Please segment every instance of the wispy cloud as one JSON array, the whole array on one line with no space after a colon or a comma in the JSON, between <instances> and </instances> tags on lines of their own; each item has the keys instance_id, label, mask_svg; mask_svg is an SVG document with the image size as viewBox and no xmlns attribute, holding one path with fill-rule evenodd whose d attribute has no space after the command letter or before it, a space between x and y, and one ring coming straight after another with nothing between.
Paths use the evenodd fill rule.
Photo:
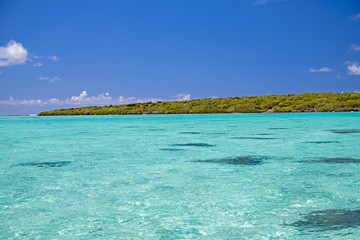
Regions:
<instances>
[{"instance_id":1,"label":"wispy cloud","mask_svg":"<svg viewBox=\"0 0 360 240\"><path fill-rule=\"evenodd\" d=\"M273 2L285 1L287 0L257 0L252 4L257 5L263 5Z\"/></svg>"},{"instance_id":2,"label":"wispy cloud","mask_svg":"<svg viewBox=\"0 0 360 240\"><path fill-rule=\"evenodd\" d=\"M350 46L350 50L356 51L360 51L360 46L357 44L353 44L351 45Z\"/></svg>"},{"instance_id":3,"label":"wispy cloud","mask_svg":"<svg viewBox=\"0 0 360 240\"><path fill-rule=\"evenodd\" d=\"M259 0L254 3L256 5L261 5L266 4L270 1L268 0Z\"/></svg>"},{"instance_id":4,"label":"wispy cloud","mask_svg":"<svg viewBox=\"0 0 360 240\"><path fill-rule=\"evenodd\" d=\"M40 62L38 62L32 65L35 67L41 67L43 64Z\"/></svg>"},{"instance_id":5,"label":"wispy cloud","mask_svg":"<svg viewBox=\"0 0 360 240\"><path fill-rule=\"evenodd\" d=\"M52 78L41 76L39 76L38 79L41 80L50 80L47 82L52 83L56 83L58 81L62 80L62 79L56 76Z\"/></svg>"},{"instance_id":6,"label":"wispy cloud","mask_svg":"<svg viewBox=\"0 0 360 240\"><path fill-rule=\"evenodd\" d=\"M58 59L58 57L54 55L50 56L49 55L48 59L54 62L56 62Z\"/></svg>"},{"instance_id":7,"label":"wispy cloud","mask_svg":"<svg viewBox=\"0 0 360 240\"><path fill-rule=\"evenodd\" d=\"M309 69L309 72L317 73L320 72L332 72L332 69L331 69L327 67L322 67L318 69L312 68Z\"/></svg>"},{"instance_id":8,"label":"wispy cloud","mask_svg":"<svg viewBox=\"0 0 360 240\"><path fill-rule=\"evenodd\" d=\"M359 20L360 18L360 13L355 14L357 15L352 16L353 20Z\"/></svg>"},{"instance_id":9,"label":"wispy cloud","mask_svg":"<svg viewBox=\"0 0 360 240\"><path fill-rule=\"evenodd\" d=\"M28 59L28 50L24 48L22 44L17 42L13 40L9 40L11 41L5 46L0 48L0 67L15 65L20 65L25 63Z\"/></svg>"},{"instance_id":10,"label":"wispy cloud","mask_svg":"<svg viewBox=\"0 0 360 240\"><path fill-rule=\"evenodd\" d=\"M52 77L54 78L50 79L49 83L56 83L58 81L63 80L61 78L57 77Z\"/></svg>"},{"instance_id":11,"label":"wispy cloud","mask_svg":"<svg viewBox=\"0 0 360 240\"><path fill-rule=\"evenodd\" d=\"M37 78L40 80L48 80L50 78L46 77L40 76Z\"/></svg>"},{"instance_id":12,"label":"wispy cloud","mask_svg":"<svg viewBox=\"0 0 360 240\"><path fill-rule=\"evenodd\" d=\"M344 63L347 65L347 68L348 72L347 70L348 75L360 75L360 66L358 62L354 62L348 61Z\"/></svg>"}]
</instances>

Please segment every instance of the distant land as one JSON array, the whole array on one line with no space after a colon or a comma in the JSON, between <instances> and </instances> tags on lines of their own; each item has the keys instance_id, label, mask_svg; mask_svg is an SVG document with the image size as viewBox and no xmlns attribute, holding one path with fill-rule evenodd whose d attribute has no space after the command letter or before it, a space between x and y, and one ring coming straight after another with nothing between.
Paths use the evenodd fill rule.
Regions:
<instances>
[{"instance_id":1,"label":"distant land","mask_svg":"<svg viewBox=\"0 0 360 240\"><path fill-rule=\"evenodd\" d=\"M45 111L38 114L39 116L62 115L115 115L138 114L186 114L209 113L255 113L278 112L337 112L360 111L360 93L352 92L350 93L311 93L297 94L275 95L240 97L221 98L211 99L199 99L187 101L155 102L137 103L121 105L99 106L86 107L62 109L50 111Z\"/></svg>"}]
</instances>

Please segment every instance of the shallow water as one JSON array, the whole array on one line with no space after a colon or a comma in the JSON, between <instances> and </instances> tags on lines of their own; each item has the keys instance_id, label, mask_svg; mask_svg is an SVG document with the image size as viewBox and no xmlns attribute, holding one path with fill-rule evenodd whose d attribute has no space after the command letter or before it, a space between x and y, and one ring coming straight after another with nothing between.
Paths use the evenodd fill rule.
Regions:
<instances>
[{"instance_id":1,"label":"shallow water","mask_svg":"<svg viewBox=\"0 0 360 240\"><path fill-rule=\"evenodd\" d=\"M360 113L304 113L300 114L245 114L213 115L105 116L39 117L0 117L0 239L244 239L360 239L359 211L360 207Z\"/></svg>"}]
</instances>

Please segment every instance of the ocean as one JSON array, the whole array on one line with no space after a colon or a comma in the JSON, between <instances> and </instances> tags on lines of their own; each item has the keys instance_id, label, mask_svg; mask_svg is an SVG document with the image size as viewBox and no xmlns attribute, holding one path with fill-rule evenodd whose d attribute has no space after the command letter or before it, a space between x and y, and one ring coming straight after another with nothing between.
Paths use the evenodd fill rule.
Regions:
<instances>
[{"instance_id":1,"label":"ocean","mask_svg":"<svg viewBox=\"0 0 360 240\"><path fill-rule=\"evenodd\" d=\"M26 116L0 116L0 239L323 239L360 239L360 113L348 113L238 114L90 116L58 116L48 117Z\"/></svg>"}]
</instances>

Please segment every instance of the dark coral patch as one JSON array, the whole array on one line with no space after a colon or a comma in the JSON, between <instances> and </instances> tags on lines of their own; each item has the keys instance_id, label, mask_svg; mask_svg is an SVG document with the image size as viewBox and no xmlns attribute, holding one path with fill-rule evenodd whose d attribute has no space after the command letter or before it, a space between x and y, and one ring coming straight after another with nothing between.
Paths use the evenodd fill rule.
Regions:
<instances>
[{"instance_id":1,"label":"dark coral patch","mask_svg":"<svg viewBox=\"0 0 360 240\"><path fill-rule=\"evenodd\" d=\"M170 191L175 189L175 187L166 185L159 185L161 186L156 186L154 189L158 191L160 190L161 191L169 191L170 189Z\"/></svg>"},{"instance_id":2,"label":"dark coral patch","mask_svg":"<svg viewBox=\"0 0 360 240\"><path fill-rule=\"evenodd\" d=\"M300 220L288 225L301 228L311 228L319 230L317 231L335 230L339 230L347 228L356 227L360 227L360 209L355 210L341 209L326 209L328 210L314 211L309 213L304 216L304 220Z\"/></svg>"},{"instance_id":3,"label":"dark coral patch","mask_svg":"<svg viewBox=\"0 0 360 240\"><path fill-rule=\"evenodd\" d=\"M193 135L197 135L201 133L199 132L181 132L181 134L186 134Z\"/></svg>"},{"instance_id":4,"label":"dark coral patch","mask_svg":"<svg viewBox=\"0 0 360 240\"><path fill-rule=\"evenodd\" d=\"M71 161L60 161L56 162L37 162L21 163L14 166L32 166L48 168L51 167L62 167L67 165L71 163Z\"/></svg>"},{"instance_id":5,"label":"dark coral patch","mask_svg":"<svg viewBox=\"0 0 360 240\"><path fill-rule=\"evenodd\" d=\"M216 120L212 120L212 122L226 122L231 121L233 120L227 119L214 119Z\"/></svg>"},{"instance_id":6,"label":"dark coral patch","mask_svg":"<svg viewBox=\"0 0 360 240\"><path fill-rule=\"evenodd\" d=\"M337 143L341 143L338 141L309 141L305 142L302 143L306 143L319 144L324 144Z\"/></svg>"},{"instance_id":7,"label":"dark coral patch","mask_svg":"<svg viewBox=\"0 0 360 240\"><path fill-rule=\"evenodd\" d=\"M261 140L270 140L275 139L277 138L267 137L234 137L231 139L246 139Z\"/></svg>"},{"instance_id":8,"label":"dark coral patch","mask_svg":"<svg viewBox=\"0 0 360 240\"><path fill-rule=\"evenodd\" d=\"M164 129L150 128L151 129L146 129L149 131L163 131Z\"/></svg>"},{"instance_id":9,"label":"dark coral patch","mask_svg":"<svg viewBox=\"0 0 360 240\"><path fill-rule=\"evenodd\" d=\"M268 128L271 130L281 130L286 129L288 128L278 127L274 127L272 128Z\"/></svg>"},{"instance_id":10,"label":"dark coral patch","mask_svg":"<svg viewBox=\"0 0 360 240\"><path fill-rule=\"evenodd\" d=\"M347 173L336 173L332 174L327 174L327 176L332 177L350 177L354 175L355 174Z\"/></svg>"},{"instance_id":11,"label":"dark coral patch","mask_svg":"<svg viewBox=\"0 0 360 240\"><path fill-rule=\"evenodd\" d=\"M318 160L315 162L330 163L360 163L360 159L352 158L325 158L323 159Z\"/></svg>"},{"instance_id":12,"label":"dark coral patch","mask_svg":"<svg viewBox=\"0 0 360 240\"><path fill-rule=\"evenodd\" d=\"M225 132L219 132L215 133L207 133L207 135L224 135L228 133Z\"/></svg>"},{"instance_id":13,"label":"dark coral patch","mask_svg":"<svg viewBox=\"0 0 360 240\"><path fill-rule=\"evenodd\" d=\"M326 130L333 133L344 134L360 133L360 129L334 129L330 130Z\"/></svg>"},{"instance_id":14,"label":"dark coral patch","mask_svg":"<svg viewBox=\"0 0 360 240\"><path fill-rule=\"evenodd\" d=\"M172 144L172 146L189 146L193 147L191 146L198 147L211 147L215 146L215 145L203 143L187 143L185 144Z\"/></svg>"},{"instance_id":15,"label":"dark coral patch","mask_svg":"<svg viewBox=\"0 0 360 240\"><path fill-rule=\"evenodd\" d=\"M319 159L307 160L297 161L300 163L330 163L328 164L337 163L360 163L360 159L352 158L345 158L337 157L335 158L325 158Z\"/></svg>"},{"instance_id":16,"label":"dark coral patch","mask_svg":"<svg viewBox=\"0 0 360 240\"><path fill-rule=\"evenodd\" d=\"M233 157L217 159L205 160L200 160L197 162L214 163L226 164L237 165L257 165L262 164L263 160L266 159L267 159L267 157L251 156L240 156L236 157Z\"/></svg>"},{"instance_id":17,"label":"dark coral patch","mask_svg":"<svg viewBox=\"0 0 360 240\"><path fill-rule=\"evenodd\" d=\"M184 149L176 148L163 148L159 150L165 151L169 151L173 152L178 151L184 151Z\"/></svg>"}]
</instances>

